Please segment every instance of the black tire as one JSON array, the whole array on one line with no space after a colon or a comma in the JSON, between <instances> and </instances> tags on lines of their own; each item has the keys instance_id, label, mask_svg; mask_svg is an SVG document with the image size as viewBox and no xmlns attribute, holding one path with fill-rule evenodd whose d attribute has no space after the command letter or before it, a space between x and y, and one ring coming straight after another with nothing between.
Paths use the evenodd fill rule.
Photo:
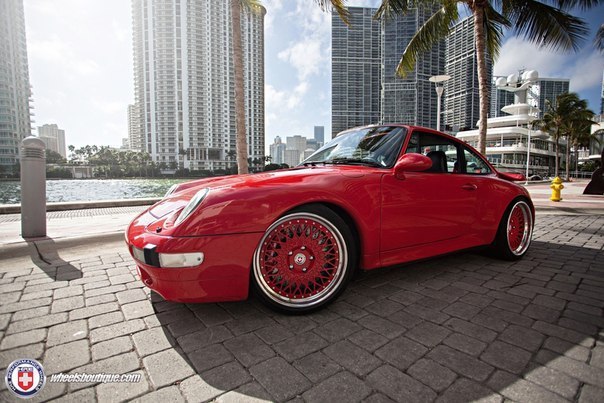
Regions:
<instances>
[{"instance_id":1,"label":"black tire","mask_svg":"<svg viewBox=\"0 0 604 403\"><path fill-rule=\"evenodd\" d=\"M323 205L314 204L298 208L277 219L266 231L255 251L251 279L253 290L260 300L274 310L291 314L307 313L321 309L336 299L346 287L356 268L358 259L353 234L349 227L337 213Z\"/></svg>"},{"instance_id":2,"label":"black tire","mask_svg":"<svg viewBox=\"0 0 604 403\"><path fill-rule=\"evenodd\" d=\"M496 237L491 247L494 254L498 257L503 259L512 261L521 259L526 253L530 245L534 226L534 218L531 207L526 199L520 198L513 200L504 213L498 228Z\"/></svg>"}]
</instances>

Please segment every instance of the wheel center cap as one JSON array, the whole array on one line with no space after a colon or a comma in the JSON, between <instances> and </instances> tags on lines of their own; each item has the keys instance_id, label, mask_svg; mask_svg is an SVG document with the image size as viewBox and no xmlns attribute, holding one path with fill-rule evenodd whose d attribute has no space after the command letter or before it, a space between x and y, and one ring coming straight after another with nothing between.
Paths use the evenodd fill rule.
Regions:
<instances>
[{"instance_id":1,"label":"wheel center cap","mask_svg":"<svg viewBox=\"0 0 604 403\"><path fill-rule=\"evenodd\" d=\"M299 253L294 256L294 261L297 265L301 265L305 264L307 259L305 255L303 253Z\"/></svg>"}]
</instances>

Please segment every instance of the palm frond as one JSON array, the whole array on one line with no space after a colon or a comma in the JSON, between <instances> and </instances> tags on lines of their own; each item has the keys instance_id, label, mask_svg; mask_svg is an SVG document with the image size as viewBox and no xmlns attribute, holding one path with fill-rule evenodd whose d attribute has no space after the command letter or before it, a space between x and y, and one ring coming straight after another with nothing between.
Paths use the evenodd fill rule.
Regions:
<instances>
[{"instance_id":1,"label":"palm frond","mask_svg":"<svg viewBox=\"0 0 604 403\"><path fill-rule=\"evenodd\" d=\"M399 14L405 14L416 5L417 1L399 0L383 0L380 6L374 15L374 19L389 18L394 15Z\"/></svg>"},{"instance_id":2,"label":"palm frond","mask_svg":"<svg viewBox=\"0 0 604 403\"><path fill-rule=\"evenodd\" d=\"M498 57L503 37L503 27L509 28L511 25L508 19L499 13L490 5L488 5L484 14L486 41L487 52L494 61Z\"/></svg>"},{"instance_id":3,"label":"palm frond","mask_svg":"<svg viewBox=\"0 0 604 403\"><path fill-rule=\"evenodd\" d=\"M449 34L451 27L459 18L456 1L444 1L442 8L435 12L419 29L412 38L406 48L396 69L397 74L404 78L409 72L413 71L419 54L430 51L438 41L443 39Z\"/></svg>"},{"instance_id":4,"label":"palm frond","mask_svg":"<svg viewBox=\"0 0 604 403\"><path fill-rule=\"evenodd\" d=\"M503 3L502 10L502 15L512 23L515 33L536 44L540 47L566 51L571 50L577 51L580 47L582 41L589 32L585 22L581 19L573 16L559 9L535 0L510 0Z\"/></svg>"},{"instance_id":5,"label":"palm frond","mask_svg":"<svg viewBox=\"0 0 604 403\"><path fill-rule=\"evenodd\" d=\"M601 0L557 0L557 7L563 10L569 10L577 7L578 8L584 11L601 4Z\"/></svg>"},{"instance_id":6,"label":"palm frond","mask_svg":"<svg viewBox=\"0 0 604 403\"><path fill-rule=\"evenodd\" d=\"M598 51L604 53L604 24L602 24L596 33L594 41L594 45Z\"/></svg>"},{"instance_id":7,"label":"palm frond","mask_svg":"<svg viewBox=\"0 0 604 403\"><path fill-rule=\"evenodd\" d=\"M315 1L323 11L329 11L332 9L336 11L341 19L346 25L350 25L350 14L348 9L345 4L345 0L315 0Z\"/></svg>"}]
</instances>

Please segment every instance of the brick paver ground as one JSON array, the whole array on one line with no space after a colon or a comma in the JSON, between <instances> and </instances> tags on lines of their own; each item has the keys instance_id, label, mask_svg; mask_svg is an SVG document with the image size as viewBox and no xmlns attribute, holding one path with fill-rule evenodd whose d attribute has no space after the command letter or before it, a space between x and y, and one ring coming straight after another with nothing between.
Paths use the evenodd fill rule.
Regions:
<instances>
[{"instance_id":1,"label":"brick paver ground","mask_svg":"<svg viewBox=\"0 0 604 403\"><path fill-rule=\"evenodd\" d=\"M162 301L136 280L134 264L127 252L102 254L91 250L85 258L18 263L0 262L0 367L3 376L8 363L19 358L39 359L48 375L60 372L117 373L140 373L143 379L137 384L48 384L34 400L111 401L138 399L145 401L249 401L255 399L282 401L466 401L470 400L544 402L567 401L604 402L604 216L538 216L533 244L523 261L509 263L470 252L400 267L361 274L335 304L320 312L304 316L284 316L266 309L253 298L245 302L217 304L181 304ZM0 400L16 400L1 382Z\"/></svg>"}]
</instances>

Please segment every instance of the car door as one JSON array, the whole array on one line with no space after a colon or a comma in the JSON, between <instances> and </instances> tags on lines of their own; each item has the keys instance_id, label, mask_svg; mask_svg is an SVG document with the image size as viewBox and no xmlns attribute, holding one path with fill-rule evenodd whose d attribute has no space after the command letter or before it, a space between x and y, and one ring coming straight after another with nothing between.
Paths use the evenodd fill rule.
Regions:
<instances>
[{"instance_id":1,"label":"car door","mask_svg":"<svg viewBox=\"0 0 604 403\"><path fill-rule=\"evenodd\" d=\"M381 251L386 252L407 248L446 242L453 242L471 231L476 219L477 196L479 188L474 175L467 175L463 170L466 165L463 147L461 143L445 135L429 132L415 131L411 136L405 153L422 153L432 157L439 153L441 160L433 160L433 168L423 172L410 172L404 174L404 179L399 179L393 174L384 175L382 179L382 206ZM441 161L444 154L446 161Z\"/></svg>"}]
</instances>

